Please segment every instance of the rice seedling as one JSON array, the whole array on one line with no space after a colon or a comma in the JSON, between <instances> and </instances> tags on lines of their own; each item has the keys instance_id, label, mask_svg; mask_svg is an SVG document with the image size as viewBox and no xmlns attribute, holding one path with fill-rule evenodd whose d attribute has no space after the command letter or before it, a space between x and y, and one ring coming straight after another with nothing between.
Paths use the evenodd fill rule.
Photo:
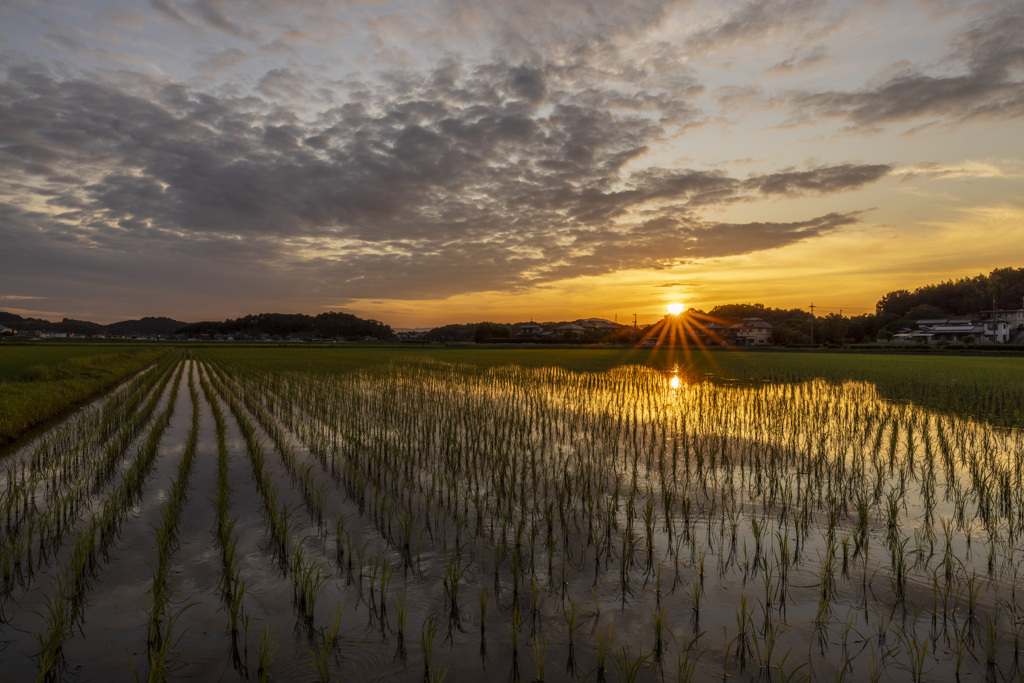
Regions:
<instances>
[{"instance_id":1,"label":"rice seedling","mask_svg":"<svg viewBox=\"0 0 1024 683\"><path fill-rule=\"evenodd\" d=\"M785 359L764 359L789 368L784 375L758 374L756 363L728 379L685 366L672 372L689 380L668 391L661 370L646 362L582 373L552 366L483 362L469 352L446 360L416 351L319 355L315 368L307 351L212 348L197 351L196 374L218 435L209 512L220 567L226 638L238 639L270 584L290 589L302 637L335 678L340 664L320 643L331 627L312 627L321 592L351 596L356 605L345 620L363 617L380 626L381 643L394 628L402 641L407 619L429 601L446 618L460 675L468 664L454 631L466 616L459 595L480 591L481 649L491 597L510 625L494 637L517 656L523 616L530 609L529 645L569 655L571 673L579 625L616 607L632 625L650 623L652 643L624 642L659 664L669 650L670 615L689 612L695 638L709 628L722 629L724 646L705 656L712 671L736 672L756 660L759 679L794 679L804 675L869 678L895 661L912 677L935 669L959 647L961 675L984 675L988 660L1017 661L1015 543L1022 532L1024 449L1019 431L995 429L973 418L890 401L877 384L815 380ZM4 462L0 477L0 614L13 620L5 634L32 626L8 607L32 598L39 576L63 580L68 624L78 623L125 521L142 505L167 409L160 382L169 365L139 376L110 407L130 411L120 423L96 411ZM158 618L175 594L164 580L181 549L179 521L191 486L183 468L151 536L153 644L165 642L166 622ZM820 646L794 669L787 658L809 634ZM872 653L845 646L852 627L870 634ZM252 479L242 480L228 464L234 438ZM696 656L676 657L679 678L694 677ZM594 609L581 614L576 586L589 585ZM567 639L551 640L550 619L565 620ZM988 633L1004 611L1008 634L989 641ZM917 615L931 615L927 641L915 632ZM408 583L402 592L390 588L399 562ZM248 544L249 530L263 526L264 545ZM61 640L52 628L40 627L41 642ZM608 641L597 674L607 676ZM756 626L750 595L761 598ZM432 662L423 677L441 675ZM239 651L235 669L246 670Z\"/></svg>"},{"instance_id":2,"label":"rice seedling","mask_svg":"<svg viewBox=\"0 0 1024 683\"><path fill-rule=\"evenodd\" d=\"M489 598L486 587L482 587L479 600L480 602L480 630L482 635L486 630L486 617Z\"/></svg>"},{"instance_id":3,"label":"rice seedling","mask_svg":"<svg viewBox=\"0 0 1024 683\"><path fill-rule=\"evenodd\" d=\"M908 655L908 661L906 668L911 680L917 683L923 680L926 663L926 657L928 646L928 639L918 641L914 635L905 633L902 637L903 644Z\"/></svg>"},{"instance_id":4,"label":"rice seedling","mask_svg":"<svg viewBox=\"0 0 1024 683\"><path fill-rule=\"evenodd\" d=\"M648 665L650 657L649 653L642 652L636 655L633 655L628 645L622 645L616 653L614 659L615 668L618 679L630 683L637 681L644 668Z\"/></svg>"},{"instance_id":5,"label":"rice seedling","mask_svg":"<svg viewBox=\"0 0 1024 683\"><path fill-rule=\"evenodd\" d=\"M598 681L604 681L607 673L607 658L610 651L612 632L612 625L610 624L603 630L598 632L596 648L596 676Z\"/></svg>"},{"instance_id":6,"label":"rice seedling","mask_svg":"<svg viewBox=\"0 0 1024 683\"><path fill-rule=\"evenodd\" d=\"M532 644L532 652L535 664L535 669L536 673L535 680L540 681L546 680L545 675L547 652L547 640L546 636L542 639L535 635Z\"/></svg>"},{"instance_id":7,"label":"rice seedling","mask_svg":"<svg viewBox=\"0 0 1024 683\"><path fill-rule=\"evenodd\" d=\"M736 648L735 653L739 659L741 672L745 670L747 657L752 653L753 619L753 608L747 609L747 602L745 594L741 594L740 601L736 608L736 623L737 629L733 639Z\"/></svg>"},{"instance_id":8,"label":"rice seedling","mask_svg":"<svg viewBox=\"0 0 1024 683\"><path fill-rule=\"evenodd\" d=\"M258 654L257 669L257 676L259 681L263 683L269 679L274 655L279 646L274 636L271 632L268 624L261 635Z\"/></svg>"},{"instance_id":9,"label":"rice seedling","mask_svg":"<svg viewBox=\"0 0 1024 683\"><path fill-rule=\"evenodd\" d=\"M434 646L438 628L438 618L436 614L430 614L424 621L421 630L420 640L424 663L424 681L431 681L438 680L438 675L443 678L444 674L437 671L431 666Z\"/></svg>"}]
</instances>

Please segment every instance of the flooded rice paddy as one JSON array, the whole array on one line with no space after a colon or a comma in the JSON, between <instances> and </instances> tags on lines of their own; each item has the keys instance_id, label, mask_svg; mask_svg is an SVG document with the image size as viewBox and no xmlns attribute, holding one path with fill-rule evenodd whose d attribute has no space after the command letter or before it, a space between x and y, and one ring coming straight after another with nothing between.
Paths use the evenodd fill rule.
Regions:
<instances>
[{"instance_id":1,"label":"flooded rice paddy","mask_svg":"<svg viewBox=\"0 0 1024 683\"><path fill-rule=\"evenodd\" d=\"M425 359L388 362L345 372L255 370L201 354L175 354L0 459L0 527L5 539L0 565L0 663L6 680L578 680L1017 680L1021 675L1024 438L1020 431L886 401L867 383L802 382L741 384L637 365L584 374L558 368L482 367Z\"/></svg>"}]
</instances>

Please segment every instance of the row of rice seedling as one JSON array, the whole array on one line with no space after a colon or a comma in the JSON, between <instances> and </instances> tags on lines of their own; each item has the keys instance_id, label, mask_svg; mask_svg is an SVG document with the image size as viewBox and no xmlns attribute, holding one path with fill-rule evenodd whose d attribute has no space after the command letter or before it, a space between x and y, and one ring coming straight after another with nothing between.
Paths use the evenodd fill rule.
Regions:
<instances>
[{"instance_id":1,"label":"row of rice seedling","mask_svg":"<svg viewBox=\"0 0 1024 683\"><path fill-rule=\"evenodd\" d=\"M176 615L169 593L169 574L171 558L178 546L178 530L183 510L189 494L189 486L198 444L200 404L194 376L190 369L188 377L188 386L192 408L189 431L179 459L176 476L170 487L168 499L161 510L159 523L155 529L155 539L156 561L152 568L151 600L148 611L147 648L149 672L148 681L166 681L173 641L172 630Z\"/></svg>"},{"instance_id":2,"label":"row of rice seedling","mask_svg":"<svg viewBox=\"0 0 1024 683\"><path fill-rule=\"evenodd\" d=\"M378 636L384 641L391 637L398 638L398 657L405 659L404 633L409 605L391 587L397 560L373 533L367 533L360 523L348 524L351 515L359 516L342 491L339 480L321 467L322 461L297 445L291 435L259 404L251 401L249 393L227 376L211 368L211 383L228 405L243 437L253 473L253 480L263 502L263 516L269 538L269 546L276 559L278 569L291 581L297 633L302 632L313 671L323 680L333 680L330 662L338 662L342 619L348 616L340 602L321 620L314 616L323 589L330 584L333 594L343 597L352 587L356 606L363 605L371 624L376 624ZM268 455L275 456L285 480L275 480ZM394 600L396 622L389 620L388 605ZM296 512L304 508L308 518L308 527ZM333 572L326 567L328 563L334 566Z\"/></svg>"},{"instance_id":3,"label":"row of rice seedling","mask_svg":"<svg viewBox=\"0 0 1024 683\"><path fill-rule=\"evenodd\" d=\"M69 549L68 558L60 563L53 574L53 583L47 593L40 622L35 631L38 645L34 658L37 664L40 678L48 680L63 674L65 667L63 648L65 639L73 635L76 625L84 618L88 594L103 565L103 560L109 548L115 541L119 528L140 496L146 479L155 462L162 436L170 421L184 365L179 363L175 377L171 383L166 406L154 419L135 456L127 465L118 484L107 493L96 513L78 525L73 546Z\"/></svg>"},{"instance_id":4,"label":"row of rice seedling","mask_svg":"<svg viewBox=\"0 0 1024 683\"><path fill-rule=\"evenodd\" d=\"M244 439L253 479L262 502L263 515L270 538L270 547L278 568L290 581L292 588L292 605L298 620L297 625L306 638L314 667L324 680L326 662L338 643L342 608L337 606L334 618L317 629L315 625L316 609L321 590L331 575L315 556L311 556L309 546L310 538L302 533L299 523L272 475L266 459L266 452L260 438L260 434L234 385L214 372L209 375L210 385L228 405ZM245 585L235 575L233 579L234 591L229 608L234 621ZM294 466L294 457L287 444L281 443L284 448L276 451L288 470ZM258 668L266 676L269 661L263 661ZM319 552L326 553L322 542Z\"/></svg>"},{"instance_id":5,"label":"row of rice seedling","mask_svg":"<svg viewBox=\"0 0 1024 683\"><path fill-rule=\"evenodd\" d=\"M0 507L3 511L3 534L5 542L0 549L0 566L3 570L2 597L7 600L16 588L27 589L36 569L58 556L83 515L94 512L101 499L99 494L119 470L130 446L151 418L175 363L168 358L161 365L138 377L94 408L85 411L51 430L37 441L7 458L0 497Z\"/></svg>"},{"instance_id":6,"label":"row of rice seedling","mask_svg":"<svg viewBox=\"0 0 1024 683\"><path fill-rule=\"evenodd\" d=\"M239 641L244 620L245 583L241 573L238 549L238 536L236 530L238 516L230 516L231 492L229 481L229 452L226 436L227 427L223 413L204 372L200 374L200 381L204 396L210 407L216 425L217 461L216 489L214 493L215 515L215 533L221 556L221 574L220 593L224 607L230 618L231 658L235 671L244 676L248 669Z\"/></svg>"},{"instance_id":7,"label":"row of rice seedling","mask_svg":"<svg viewBox=\"0 0 1024 683\"><path fill-rule=\"evenodd\" d=\"M594 593L594 626L617 600L632 634L646 621L651 629L646 659L632 655L621 660L626 672L640 659L664 670L667 637L689 628L709 654L700 665L735 672L752 667L777 675L805 670L870 671L871 651L832 653L829 643L868 631L886 632L893 616L873 618L870 607L895 605L900 621L898 642L889 646L886 659L917 672L952 661L956 629L965 629L965 647L980 650L981 622L1019 621L1015 582L1019 565L1021 434L884 401L868 385L816 383L724 387L690 377L674 384L664 374L637 367L599 374L576 374L556 369L470 368L438 363L407 363L342 374L237 370L219 363L282 454L293 438L304 444L334 487L329 495L345 494L421 581L438 582L442 599L428 613L448 616L450 634L462 628L465 609L459 598L467 582L493 576L492 598L509 621L512 652L525 621L541 653L553 639L572 642L561 605L579 604ZM444 558L428 568L411 558L414 537ZM1013 671L1017 656L1006 647L993 647L994 666ZM315 479L307 463L293 463L297 487L305 491ZM675 637L681 671L693 671L695 647L679 648ZM935 625L924 648L925 612L934 604ZM730 634L720 646L706 645L708 628ZM945 549L937 540L938 529L948 529ZM737 580L744 590L729 597Z\"/></svg>"}]
</instances>

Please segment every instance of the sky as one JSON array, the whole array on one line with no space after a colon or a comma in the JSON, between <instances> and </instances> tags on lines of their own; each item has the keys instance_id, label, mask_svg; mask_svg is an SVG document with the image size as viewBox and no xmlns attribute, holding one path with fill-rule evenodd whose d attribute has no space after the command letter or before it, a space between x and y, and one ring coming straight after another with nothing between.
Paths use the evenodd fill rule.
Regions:
<instances>
[{"instance_id":1,"label":"sky","mask_svg":"<svg viewBox=\"0 0 1024 683\"><path fill-rule=\"evenodd\" d=\"M251 313L344 311L400 327L426 327L454 322L550 320L602 317L621 322L654 321L672 301L707 310L718 304L752 303L855 315L870 312L883 294L1024 263L1024 2L991 0L680 0L420 0L407 2L304 0L11 0L0 4L0 309L31 316L110 322L155 314L186 321L219 320Z\"/></svg>"}]
</instances>

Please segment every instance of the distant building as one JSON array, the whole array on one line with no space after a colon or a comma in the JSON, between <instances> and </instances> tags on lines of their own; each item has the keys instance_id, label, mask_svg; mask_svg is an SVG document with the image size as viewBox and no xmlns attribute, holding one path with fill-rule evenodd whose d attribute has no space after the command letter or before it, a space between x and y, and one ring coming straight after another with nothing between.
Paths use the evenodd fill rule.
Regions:
<instances>
[{"instance_id":1,"label":"distant building","mask_svg":"<svg viewBox=\"0 0 1024 683\"><path fill-rule=\"evenodd\" d=\"M1001 344L1010 341L1010 325L1006 320L993 318L979 322L968 319L919 319L915 330L906 329L896 334L889 340L893 343L923 343L927 344L976 342Z\"/></svg>"},{"instance_id":2,"label":"distant building","mask_svg":"<svg viewBox=\"0 0 1024 683\"><path fill-rule=\"evenodd\" d=\"M612 332L621 328L622 326L615 322L599 318L588 318L575 321L575 323L587 329L602 331L607 332Z\"/></svg>"},{"instance_id":3,"label":"distant building","mask_svg":"<svg viewBox=\"0 0 1024 683\"><path fill-rule=\"evenodd\" d=\"M1014 330L1019 330L1024 329L1024 301L1022 301L1022 309L999 309L985 310L981 311L982 321L997 320L1003 320Z\"/></svg>"},{"instance_id":4,"label":"distant building","mask_svg":"<svg viewBox=\"0 0 1024 683\"><path fill-rule=\"evenodd\" d=\"M518 326L513 335L515 337L536 337L541 336L544 332L543 326L532 322Z\"/></svg>"},{"instance_id":5,"label":"distant building","mask_svg":"<svg viewBox=\"0 0 1024 683\"><path fill-rule=\"evenodd\" d=\"M591 328L585 327L576 323L567 323L554 327L553 329L554 334L565 337L576 337L583 336Z\"/></svg>"},{"instance_id":6,"label":"distant building","mask_svg":"<svg viewBox=\"0 0 1024 683\"><path fill-rule=\"evenodd\" d=\"M767 345L772 343L772 334L773 326L766 321L760 318L753 317L751 318L744 318L742 321L731 326L733 333L736 345L746 346L757 345Z\"/></svg>"}]
</instances>

